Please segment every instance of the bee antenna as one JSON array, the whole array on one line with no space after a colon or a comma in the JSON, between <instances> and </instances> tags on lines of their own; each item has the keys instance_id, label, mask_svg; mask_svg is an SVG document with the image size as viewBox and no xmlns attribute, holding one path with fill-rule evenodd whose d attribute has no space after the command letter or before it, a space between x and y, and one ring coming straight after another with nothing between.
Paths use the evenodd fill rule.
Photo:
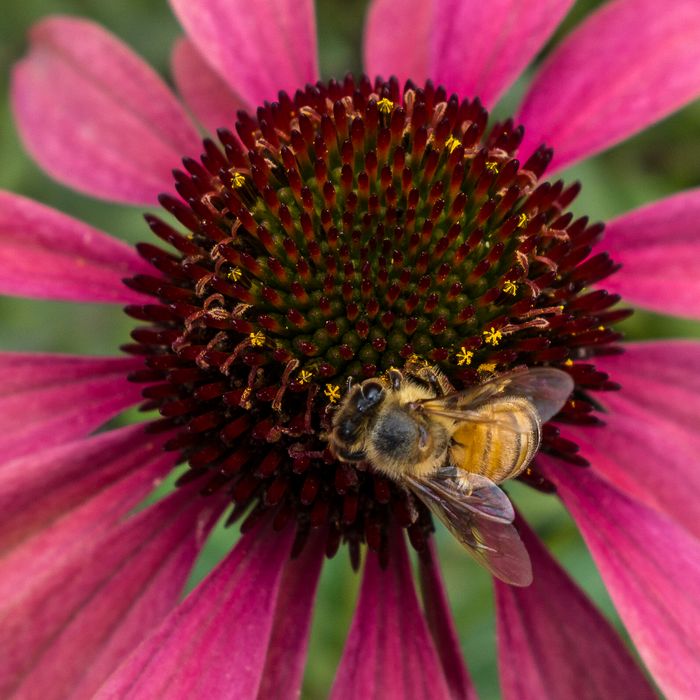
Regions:
<instances>
[{"instance_id":1,"label":"bee antenna","mask_svg":"<svg viewBox=\"0 0 700 700\"><path fill-rule=\"evenodd\" d=\"M399 370L395 369L391 369L387 372L390 382L391 380L392 387L395 391L399 389L403 380L403 375Z\"/></svg>"},{"instance_id":2,"label":"bee antenna","mask_svg":"<svg viewBox=\"0 0 700 700\"><path fill-rule=\"evenodd\" d=\"M355 382L355 381L354 377L350 376L347 379L347 391L349 391L354 386Z\"/></svg>"}]
</instances>

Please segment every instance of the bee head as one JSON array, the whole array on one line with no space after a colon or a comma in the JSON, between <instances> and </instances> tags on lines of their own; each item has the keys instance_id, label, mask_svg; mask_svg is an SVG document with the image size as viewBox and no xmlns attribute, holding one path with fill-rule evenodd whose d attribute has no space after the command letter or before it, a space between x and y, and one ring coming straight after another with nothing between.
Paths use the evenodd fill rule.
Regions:
<instances>
[{"instance_id":1,"label":"bee head","mask_svg":"<svg viewBox=\"0 0 700 700\"><path fill-rule=\"evenodd\" d=\"M352 389L335 417L331 439L331 445L334 452L337 456L346 461L362 461L365 457L363 446L365 433L375 411L379 407L385 396L385 390L382 384L374 380L367 380Z\"/></svg>"}]
</instances>

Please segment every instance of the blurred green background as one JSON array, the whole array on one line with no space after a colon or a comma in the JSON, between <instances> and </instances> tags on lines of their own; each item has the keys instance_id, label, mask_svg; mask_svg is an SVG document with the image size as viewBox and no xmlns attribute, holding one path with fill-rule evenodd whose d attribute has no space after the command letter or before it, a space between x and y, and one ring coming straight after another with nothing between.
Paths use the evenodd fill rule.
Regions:
<instances>
[{"instance_id":1,"label":"blurred green background","mask_svg":"<svg viewBox=\"0 0 700 700\"><path fill-rule=\"evenodd\" d=\"M40 17L56 12L92 17L118 35L169 79L169 51L180 30L165 0L122 0L112 3L101 0L5 0L0 25L0 187L26 195L82 219L118 237L134 242L149 237L140 210L98 202L70 191L46 177L21 150L7 98L10 68L24 51L26 31ZM567 179L581 179L585 189L575 204L575 211L589 214L592 219L607 219L644 203L700 184L700 105L695 104L641 134L566 173ZM118 309L106 306L0 299L0 349L109 354L128 338L130 322ZM466 659L482 700L499 698L490 578L470 561L452 539L440 533L439 541L445 576ZM351 617L358 581L342 552L324 568L315 616L303 698L323 698L330 686ZM553 552L613 622L619 626L613 607L574 526L555 498L540 495L516 483L509 492ZM322 74L328 78L361 69L360 47L366 0L317 0ZM700 336L700 324L640 312L623 325L629 339ZM219 529L204 553L192 580L193 585L228 549L236 533ZM594 0L579 0L557 37L602 2ZM513 108L527 80L517 84L496 111L505 114Z\"/></svg>"}]
</instances>

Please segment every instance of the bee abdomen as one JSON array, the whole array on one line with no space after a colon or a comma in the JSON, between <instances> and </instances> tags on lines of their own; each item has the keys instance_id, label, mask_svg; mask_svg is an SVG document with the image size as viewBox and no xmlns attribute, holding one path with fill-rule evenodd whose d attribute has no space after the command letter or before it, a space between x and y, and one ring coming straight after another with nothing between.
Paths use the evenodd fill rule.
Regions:
<instances>
[{"instance_id":1,"label":"bee abdomen","mask_svg":"<svg viewBox=\"0 0 700 700\"><path fill-rule=\"evenodd\" d=\"M526 468L539 448L541 433L540 419L534 406L526 397L506 396L489 401L477 410L483 414L483 421L478 420L462 423L458 426L453 435L452 458L455 465L467 471L484 475L496 483L515 477Z\"/></svg>"}]
</instances>

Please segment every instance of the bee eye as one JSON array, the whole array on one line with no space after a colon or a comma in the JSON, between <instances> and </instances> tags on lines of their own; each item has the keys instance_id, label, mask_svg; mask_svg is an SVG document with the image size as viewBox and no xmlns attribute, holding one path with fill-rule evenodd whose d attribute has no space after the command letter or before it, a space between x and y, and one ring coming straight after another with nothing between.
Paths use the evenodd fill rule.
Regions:
<instances>
[{"instance_id":1,"label":"bee eye","mask_svg":"<svg viewBox=\"0 0 700 700\"><path fill-rule=\"evenodd\" d=\"M363 413L373 408L382 400L384 393L384 388L380 383L373 381L367 381L360 386L358 391L354 398L356 408L358 412Z\"/></svg>"},{"instance_id":2,"label":"bee eye","mask_svg":"<svg viewBox=\"0 0 700 700\"><path fill-rule=\"evenodd\" d=\"M383 388L382 385L376 382L370 382L363 385L361 389L361 392L367 404L372 405L378 401L383 392Z\"/></svg>"}]
</instances>

